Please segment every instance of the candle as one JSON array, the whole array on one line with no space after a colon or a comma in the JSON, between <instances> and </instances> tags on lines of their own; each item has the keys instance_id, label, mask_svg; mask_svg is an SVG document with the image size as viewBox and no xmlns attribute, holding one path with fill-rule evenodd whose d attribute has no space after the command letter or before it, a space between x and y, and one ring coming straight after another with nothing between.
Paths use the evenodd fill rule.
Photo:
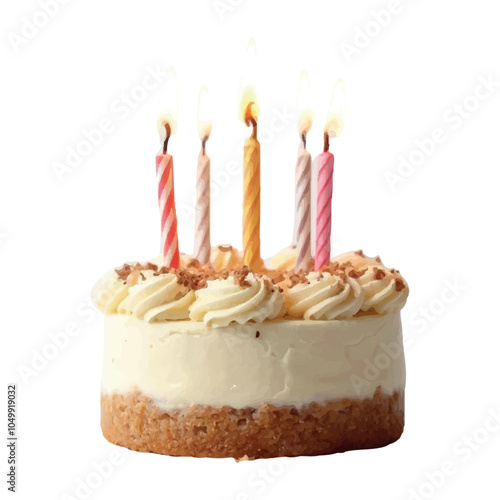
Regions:
<instances>
[{"instance_id":1,"label":"candle","mask_svg":"<svg viewBox=\"0 0 500 500\"><path fill-rule=\"evenodd\" d=\"M209 262L211 250L210 235L210 159L206 153L206 144L210 136L212 126L212 122L207 116L207 103L208 89L204 86L200 89L198 105L198 132L202 145L198 160L196 184L195 236L194 257L202 264L206 264Z\"/></svg>"},{"instance_id":2,"label":"candle","mask_svg":"<svg viewBox=\"0 0 500 500\"><path fill-rule=\"evenodd\" d=\"M334 155L329 152L329 141L330 137L338 137L342 131L345 113L346 101L345 85L341 79L336 82L329 107L324 132L324 151L315 160L315 164L317 172L317 195L316 228L315 270L318 271L330 262L330 253L332 210L332 195L333 183Z\"/></svg>"},{"instance_id":3,"label":"candle","mask_svg":"<svg viewBox=\"0 0 500 500\"><path fill-rule=\"evenodd\" d=\"M256 52L255 43L252 39L248 46L248 64L246 65L241 87L241 96L240 117L247 126L252 126L252 135L245 140L244 147L244 160L243 164L244 180L243 221L243 246L244 252L243 263L255 271L259 271L262 267L262 262L260 254L260 144L257 139L257 125L259 110L254 81L250 79L256 76L252 68L255 61Z\"/></svg>"},{"instance_id":4,"label":"candle","mask_svg":"<svg viewBox=\"0 0 500 500\"><path fill-rule=\"evenodd\" d=\"M330 259L331 221L332 181L334 165L334 155L329 152L329 134L325 131L324 138L324 151L315 159L315 163L317 171L317 201L316 224L315 270L317 271L329 263Z\"/></svg>"},{"instance_id":5,"label":"candle","mask_svg":"<svg viewBox=\"0 0 500 500\"><path fill-rule=\"evenodd\" d=\"M161 150L156 159L156 168L158 183L158 194L161 222L161 252L163 256L165 266L175 268L179 268L179 250L177 228L177 220L175 204L173 168L173 157L168 152L168 143L171 135L175 133L177 124L176 119L176 114L170 111L159 116L158 123L158 127L163 145Z\"/></svg>"},{"instance_id":6,"label":"candle","mask_svg":"<svg viewBox=\"0 0 500 500\"><path fill-rule=\"evenodd\" d=\"M311 257L311 156L306 148L306 136L312 125L313 114L310 102L310 83L306 72L300 72L297 100L297 113L298 119L297 124L300 137L300 141L295 173L295 218L294 239L293 244L297 249L296 271L307 271L308 269Z\"/></svg>"}]
</instances>

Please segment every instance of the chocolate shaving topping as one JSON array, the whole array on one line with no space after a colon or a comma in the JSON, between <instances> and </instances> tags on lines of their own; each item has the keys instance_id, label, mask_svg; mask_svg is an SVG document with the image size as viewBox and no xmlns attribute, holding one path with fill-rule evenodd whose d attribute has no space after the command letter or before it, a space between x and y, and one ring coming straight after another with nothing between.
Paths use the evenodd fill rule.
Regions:
<instances>
[{"instance_id":1,"label":"chocolate shaving topping","mask_svg":"<svg viewBox=\"0 0 500 500\"><path fill-rule=\"evenodd\" d=\"M347 275L352 278L357 279L365 274L367 270L365 267L365 269L357 270L353 268L347 271Z\"/></svg>"},{"instance_id":2,"label":"chocolate shaving topping","mask_svg":"<svg viewBox=\"0 0 500 500\"><path fill-rule=\"evenodd\" d=\"M251 270L248 266L244 266L240 269L232 270L231 274L233 277L234 283L242 288L247 288L251 286L247 279L246 279Z\"/></svg>"},{"instance_id":3,"label":"chocolate shaving topping","mask_svg":"<svg viewBox=\"0 0 500 500\"><path fill-rule=\"evenodd\" d=\"M124 264L121 268L115 269L118 279L122 280L126 280L130 274L136 271L141 271L150 270L157 271L159 267L149 261L145 264L137 263L132 266L128 264Z\"/></svg>"},{"instance_id":4,"label":"chocolate shaving topping","mask_svg":"<svg viewBox=\"0 0 500 500\"><path fill-rule=\"evenodd\" d=\"M280 283L280 282L285 280L285 276L281 273L277 276L273 277L272 282L275 284Z\"/></svg>"},{"instance_id":5,"label":"chocolate shaving topping","mask_svg":"<svg viewBox=\"0 0 500 500\"><path fill-rule=\"evenodd\" d=\"M242 288L251 287L248 277L250 273L262 277L266 289L271 292L287 290L299 284L309 284L310 282L307 277L308 273L314 269L314 258L310 261L310 269L304 270L283 272L276 270L265 270L263 274L253 272L250 267L246 266L231 270L215 271L211 264L201 265L199 261L193 258L187 261L183 268L177 269L164 266L160 268L151 262L131 264L126 264L115 270L118 279L130 285L136 284L139 277L143 280L147 279L143 271L154 271L154 277L166 274L175 274L178 283L194 291L207 287L208 281L223 280L232 277L235 284ZM344 263L331 262L319 270L319 278L325 273L337 276L340 281L339 285L343 287L346 283L348 278L358 279L366 273L369 268L356 269L350 260ZM385 278L388 274L395 279L395 289L397 293L407 287L404 280L397 276L398 271L373 267L374 279L379 280ZM233 248L229 245L219 245L220 251L227 251ZM356 254L363 255L360 249Z\"/></svg>"},{"instance_id":6,"label":"chocolate shaving topping","mask_svg":"<svg viewBox=\"0 0 500 500\"><path fill-rule=\"evenodd\" d=\"M233 249L232 245L218 245L218 249L222 252L227 252L232 250Z\"/></svg>"},{"instance_id":7,"label":"chocolate shaving topping","mask_svg":"<svg viewBox=\"0 0 500 500\"><path fill-rule=\"evenodd\" d=\"M397 293L407 287L406 286L403 280L399 278L398 277L395 281L395 289Z\"/></svg>"},{"instance_id":8,"label":"chocolate shaving topping","mask_svg":"<svg viewBox=\"0 0 500 500\"><path fill-rule=\"evenodd\" d=\"M200 269L201 268L201 264L200 263L197 259L193 258L188 261L187 268L192 267L196 269Z\"/></svg>"},{"instance_id":9,"label":"chocolate shaving topping","mask_svg":"<svg viewBox=\"0 0 500 500\"><path fill-rule=\"evenodd\" d=\"M308 280L305 272L301 270L296 273L286 273L285 275L287 280L289 284L288 288L292 288L297 285L301 283L305 283L309 284L309 280Z\"/></svg>"}]
</instances>

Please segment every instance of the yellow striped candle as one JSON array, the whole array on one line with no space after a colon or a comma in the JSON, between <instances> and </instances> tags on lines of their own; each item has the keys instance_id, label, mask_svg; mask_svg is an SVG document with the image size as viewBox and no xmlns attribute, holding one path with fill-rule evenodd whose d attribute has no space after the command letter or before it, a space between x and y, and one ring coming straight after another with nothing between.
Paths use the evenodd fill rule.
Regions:
<instances>
[{"instance_id":1,"label":"yellow striped candle","mask_svg":"<svg viewBox=\"0 0 500 500\"><path fill-rule=\"evenodd\" d=\"M244 264L255 270L259 270L262 264L260 253L260 144L257 139L257 122L254 116L250 116L249 120L252 124L253 128L252 135L245 140L244 149L244 190L243 213L243 232Z\"/></svg>"},{"instance_id":2,"label":"yellow striped candle","mask_svg":"<svg viewBox=\"0 0 500 500\"><path fill-rule=\"evenodd\" d=\"M260 253L260 145L257 139L257 125L259 110L255 81L255 71L256 49L255 42L252 38L248 44L245 70L242 80L240 90L241 97L240 102L240 119L248 126L252 126L252 135L246 139L244 146L244 153L243 170L244 182L243 215L243 248L244 254L243 263L255 271L260 271L263 265Z\"/></svg>"}]
</instances>

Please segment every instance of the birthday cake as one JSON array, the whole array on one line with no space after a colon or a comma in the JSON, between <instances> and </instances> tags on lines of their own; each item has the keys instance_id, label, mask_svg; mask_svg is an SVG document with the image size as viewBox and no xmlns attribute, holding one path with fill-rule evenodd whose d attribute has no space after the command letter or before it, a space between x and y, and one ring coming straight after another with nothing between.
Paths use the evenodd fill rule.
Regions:
<instances>
[{"instance_id":1,"label":"birthday cake","mask_svg":"<svg viewBox=\"0 0 500 500\"><path fill-rule=\"evenodd\" d=\"M262 274L253 272L238 260L238 253L232 247L221 247L212 252L211 263L202 267L197 261L183 258L179 269L163 268L151 262L127 264L104 277L94 289L94 302L105 315L104 350L101 404L103 434L111 442L134 450L172 455L248 458L326 454L348 450L384 446L398 439L403 431L405 367L401 341L400 311L408 295L408 286L397 270L386 268L378 258L369 259L360 251L339 256L319 272L300 272L284 267Z\"/></svg>"},{"instance_id":2,"label":"birthday cake","mask_svg":"<svg viewBox=\"0 0 500 500\"><path fill-rule=\"evenodd\" d=\"M296 168L296 218L294 244L264 263L260 256L260 145L257 138L258 107L253 86L243 87L240 117L253 131L244 144L243 175L243 252L225 244L212 248L210 242L210 160L205 149L211 130L211 120L199 118L199 134L202 146L198 162L196 193L195 250L193 258L179 253L173 178L173 157L167 152L169 138L176 130L175 114L167 113L160 118L159 125L163 147L156 159L161 227L161 256L148 262L130 262L106 274L97 284L93 292L94 303L105 315L101 405L101 427L107 441L138 451L180 456L250 459L284 456L316 455L383 446L396 441L403 432L405 372L400 314L408 295L408 286L400 273L359 250L330 259L333 154L329 152L329 138L338 137L343 127L344 87L340 80L336 86L324 132L324 151L314 160L317 186L314 259L312 244L311 183L313 179L311 156L306 149L306 136L313 119L308 111L299 113L298 127L301 140ZM200 101L206 98L206 89L201 88Z\"/></svg>"}]
</instances>

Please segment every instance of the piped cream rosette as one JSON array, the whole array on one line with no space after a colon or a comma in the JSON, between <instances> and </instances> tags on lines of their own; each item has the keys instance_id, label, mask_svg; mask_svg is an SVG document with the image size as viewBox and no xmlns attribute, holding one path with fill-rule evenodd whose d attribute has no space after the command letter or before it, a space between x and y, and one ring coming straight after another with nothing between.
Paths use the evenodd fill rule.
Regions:
<instances>
[{"instance_id":1,"label":"piped cream rosette","mask_svg":"<svg viewBox=\"0 0 500 500\"><path fill-rule=\"evenodd\" d=\"M181 270L160 269L154 264L127 264L122 268L106 274L97 284L93 292L93 301L103 313L131 315L150 323L163 321L184 320L203 322L210 327L223 327L231 324L260 323L284 317L320 321L341 320L368 314L388 314L403 308L408 296L408 286L398 271L385 267L378 258L368 258L360 251L341 255L333 261L329 268L322 271L297 274L289 271L279 276L271 272L274 278L253 273L247 268L226 270L229 266L240 266L240 254L234 247L213 247L212 260L218 269L191 267Z\"/></svg>"},{"instance_id":2,"label":"piped cream rosette","mask_svg":"<svg viewBox=\"0 0 500 500\"><path fill-rule=\"evenodd\" d=\"M360 285L355 279L347 277L344 281L340 276L327 273L320 273L314 272L307 275L308 283L300 283L285 291L285 303L287 310L287 314L295 318L303 318L309 320L327 320L351 318L360 310L364 300L364 294Z\"/></svg>"}]
</instances>

